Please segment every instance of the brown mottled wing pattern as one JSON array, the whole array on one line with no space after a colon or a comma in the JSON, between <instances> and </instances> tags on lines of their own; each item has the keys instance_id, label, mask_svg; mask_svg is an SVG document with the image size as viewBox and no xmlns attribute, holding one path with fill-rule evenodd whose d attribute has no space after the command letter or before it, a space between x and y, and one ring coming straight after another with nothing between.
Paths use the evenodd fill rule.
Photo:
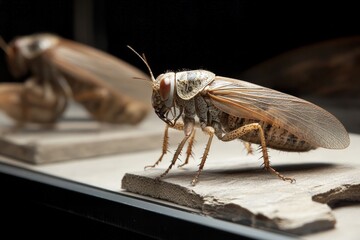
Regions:
<instances>
[{"instance_id":1,"label":"brown mottled wing pattern","mask_svg":"<svg viewBox=\"0 0 360 240\"><path fill-rule=\"evenodd\" d=\"M240 80L217 76L213 82L209 84L207 93L214 105L221 110L227 113L238 117L254 119L264 121L276 126L280 127L301 138L315 146L332 149L342 149L347 147L350 141L349 136L343 125L333 115L321 108L309 102L299 98Z\"/></svg>"}]
</instances>

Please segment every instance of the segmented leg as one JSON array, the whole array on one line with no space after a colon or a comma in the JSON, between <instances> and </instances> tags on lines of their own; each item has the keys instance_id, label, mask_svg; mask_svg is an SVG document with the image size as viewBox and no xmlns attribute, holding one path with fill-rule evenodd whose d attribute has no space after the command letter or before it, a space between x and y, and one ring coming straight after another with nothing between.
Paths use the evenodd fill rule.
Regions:
<instances>
[{"instance_id":1,"label":"segmented leg","mask_svg":"<svg viewBox=\"0 0 360 240\"><path fill-rule=\"evenodd\" d=\"M192 134L193 130L189 135L185 135L185 136L181 142L180 143L178 147L175 152L174 156L171 163L165 172L161 174L158 178L159 179L163 177L170 171L172 167L176 162L179 157L180 154L185 144L188 140Z\"/></svg>"},{"instance_id":2,"label":"segmented leg","mask_svg":"<svg viewBox=\"0 0 360 240\"><path fill-rule=\"evenodd\" d=\"M244 141L243 142L244 146L246 149L248 155L251 154L252 155L253 154L253 150L251 146L251 143Z\"/></svg>"},{"instance_id":3,"label":"segmented leg","mask_svg":"<svg viewBox=\"0 0 360 240\"><path fill-rule=\"evenodd\" d=\"M89 112L98 120L102 120L106 114L109 107L110 102L112 99L111 95L106 89L102 88L98 88L90 91L85 91L78 93L74 96L74 100L84 105ZM100 103L98 104L90 104L92 103Z\"/></svg>"},{"instance_id":4,"label":"segmented leg","mask_svg":"<svg viewBox=\"0 0 360 240\"><path fill-rule=\"evenodd\" d=\"M285 181L295 182L295 178L286 177L281 174L271 167L267 150L264 132L261 126L257 123L253 123L241 127L230 132L222 136L221 139L223 141L230 141L238 138L250 132L254 131L258 131L260 139L261 146L264 162L264 168L277 176L281 179Z\"/></svg>"},{"instance_id":5,"label":"segmented leg","mask_svg":"<svg viewBox=\"0 0 360 240\"><path fill-rule=\"evenodd\" d=\"M188 147L186 153L186 158L184 163L183 164L179 164L178 167L179 168L183 167L184 165L188 164L190 156L192 156L192 148L195 141L195 132L196 130L194 129L189 139L188 143Z\"/></svg>"},{"instance_id":6,"label":"segmented leg","mask_svg":"<svg viewBox=\"0 0 360 240\"><path fill-rule=\"evenodd\" d=\"M209 138L205 148L205 150L202 157L201 163L200 163L198 171L196 175L191 182L191 183L193 186L197 183L201 172L203 168L207 158L210 148L211 144L215 131L213 127L208 126L208 127L203 128L202 130L209 135Z\"/></svg>"},{"instance_id":7,"label":"segmented leg","mask_svg":"<svg viewBox=\"0 0 360 240\"><path fill-rule=\"evenodd\" d=\"M152 165L145 166L144 168L145 170L148 168L152 168L158 165L162 160L162 159L167 152L168 152L168 148L169 144L168 142L169 138L168 134L168 130L170 126L166 124L164 133L162 149L162 153L158 160ZM176 129L177 130L183 130L184 126L185 125L181 122L177 122L172 128Z\"/></svg>"}]
</instances>

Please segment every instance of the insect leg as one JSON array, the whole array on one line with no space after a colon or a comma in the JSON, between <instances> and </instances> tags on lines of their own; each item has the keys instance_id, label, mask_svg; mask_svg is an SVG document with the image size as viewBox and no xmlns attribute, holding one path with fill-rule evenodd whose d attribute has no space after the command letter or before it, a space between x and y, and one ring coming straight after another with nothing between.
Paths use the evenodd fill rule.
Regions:
<instances>
[{"instance_id":1,"label":"insect leg","mask_svg":"<svg viewBox=\"0 0 360 240\"><path fill-rule=\"evenodd\" d=\"M21 115L20 119L17 120L15 129L17 130L23 127L30 117L29 114L29 110L31 106L28 100L29 100L29 96L34 92L33 87L33 81L36 81L36 79L29 77L24 83L24 88L20 96L20 101ZM43 94L43 93L44 92L40 93Z\"/></svg>"},{"instance_id":2,"label":"insect leg","mask_svg":"<svg viewBox=\"0 0 360 240\"><path fill-rule=\"evenodd\" d=\"M188 140L190 136L191 135L185 135L185 136L181 142L180 143L178 147L175 152L173 159L171 163L165 172L160 175L159 178L161 178L165 176L171 169L172 167L175 163L179 156L185 144Z\"/></svg>"},{"instance_id":3,"label":"insect leg","mask_svg":"<svg viewBox=\"0 0 360 240\"><path fill-rule=\"evenodd\" d=\"M191 183L193 186L197 183L201 172L203 168L209 152L212 140L215 133L215 131L213 127L207 126L208 127L204 127L202 130L209 135L209 138L205 148L205 150L202 157L201 163L200 163L198 171L196 175L191 182Z\"/></svg>"},{"instance_id":4,"label":"insect leg","mask_svg":"<svg viewBox=\"0 0 360 240\"><path fill-rule=\"evenodd\" d=\"M78 93L74 96L74 100L86 106L86 108L91 114L94 117L98 120L100 120L105 117L104 116L109 105L109 103L111 99L111 95L106 89L102 88L97 88L90 91L85 91ZM99 103L99 105L97 104L88 104L93 102L95 103Z\"/></svg>"},{"instance_id":5,"label":"insect leg","mask_svg":"<svg viewBox=\"0 0 360 240\"><path fill-rule=\"evenodd\" d=\"M251 143L244 141L243 142L244 146L246 149L248 155L251 154L253 154L253 150L251 146Z\"/></svg>"},{"instance_id":6,"label":"insect leg","mask_svg":"<svg viewBox=\"0 0 360 240\"><path fill-rule=\"evenodd\" d=\"M170 171L172 167L176 162L185 144L193 133L195 125L195 122L194 118L188 117L184 117L183 129L185 134L185 135L183 139L178 146L176 150L170 165L169 166L165 172L158 177L158 178L162 178L163 177Z\"/></svg>"},{"instance_id":7,"label":"insect leg","mask_svg":"<svg viewBox=\"0 0 360 240\"><path fill-rule=\"evenodd\" d=\"M168 134L168 130L170 126L167 124L166 124L164 133L162 149L162 153L158 160L152 165L148 165L143 168L145 169L149 168L153 168L156 166L161 162L163 157L168 151L168 147L169 143L168 142L169 138ZM181 122L177 122L172 128L176 129L177 130L183 130L184 126L185 125Z\"/></svg>"},{"instance_id":8,"label":"insect leg","mask_svg":"<svg viewBox=\"0 0 360 240\"><path fill-rule=\"evenodd\" d=\"M44 129L53 129L57 120L58 120L65 110L67 106L67 99L65 95L55 89L55 86L47 84L40 85L35 77L25 82L26 103L30 106L29 112L31 112L29 117L34 120L40 121ZM41 112L36 113L37 108Z\"/></svg>"},{"instance_id":9,"label":"insect leg","mask_svg":"<svg viewBox=\"0 0 360 240\"><path fill-rule=\"evenodd\" d=\"M168 138L169 140L168 132L169 126L170 125L166 124L164 134L162 148L162 153L158 160L152 165L148 165L144 167L145 171L147 168L153 168L160 163L163 157L168 151Z\"/></svg>"},{"instance_id":10,"label":"insect leg","mask_svg":"<svg viewBox=\"0 0 360 240\"><path fill-rule=\"evenodd\" d=\"M288 177L286 177L281 174L271 167L267 150L264 132L261 126L257 123L253 123L241 127L223 135L221 138L222 141L230 141L238 138L252 131L258 131L263 155L264 163L264 168L272 173L276 175L281 179L285 181L290 181L291 183L295 181L295 179Z\"/></svg>"},{"instance_id":11,"label":"insect leg","mask_svg":"<svg viewBox=\"0 0 360 240\"><path fill-rule=\"evenodd\" d=\"M183 167L184 165L188 164L190 156L192 156L192 148L195 141L195 131L196 131L194 128L193 132L192 132L188 142L188 147L186 153L186 158L184 163L183 164L179 164L178 167L179 168Z\"/></svg>"}]
</instances>

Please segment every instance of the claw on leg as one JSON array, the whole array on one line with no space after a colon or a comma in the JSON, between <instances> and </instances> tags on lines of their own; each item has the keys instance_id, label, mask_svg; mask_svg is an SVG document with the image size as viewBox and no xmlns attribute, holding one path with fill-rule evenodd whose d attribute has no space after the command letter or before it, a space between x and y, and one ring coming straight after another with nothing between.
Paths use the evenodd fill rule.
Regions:
<instances>
[{"instance_id":1,"label":"claw on leg","mask_svg":"<svg viewBox=\"0 0 360 240\"><path fill-rule=\"evenodd\" d=\"M279 178L284 181L290 181L290 183L295 183L296 181L296 179L294 178L289 177L285 177L285 176L281 174L273 168L270 165L267 169L266 167L265 169L274 174Z\"/></svg>"}]
</instances>

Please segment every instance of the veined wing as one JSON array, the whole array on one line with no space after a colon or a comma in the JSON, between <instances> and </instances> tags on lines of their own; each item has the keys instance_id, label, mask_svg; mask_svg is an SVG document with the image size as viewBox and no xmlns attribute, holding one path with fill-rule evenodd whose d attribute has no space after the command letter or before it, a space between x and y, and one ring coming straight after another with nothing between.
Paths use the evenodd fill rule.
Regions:
<instances>
[{"instance_id":1,"label":"veined wing","mask_svg":"<svg viewBox=\"0 0 360 240\"><path fill-rule=\"evenodd\" d=\"M322 108L302 99L280 92L243 81L224 77L217 76L213 82L208 86L207 93L214 105L221 110L231 115L239 117L260 120L282 128L310 143L314 146L333 149L342 149L347 147L350 141L347 131L337 118Z\"/></svg>"},{"instance_id":2,"label":"veined wing","mask_svg":"<svg viewBox=\"0 0 360 240\"><path fill-rule=\"evenodd\" d=\"M151 93L152 92L147 81L136 80L134 77L146 79L150 77L135 67L122 60L107 53L85 45L66 39L62 39L60 43L56 48L53 55L48 59L60 69L73 77L78 79L89 80L100 82L143 102L145 104L150 105Z\"/></svg>"}]
</instances>

